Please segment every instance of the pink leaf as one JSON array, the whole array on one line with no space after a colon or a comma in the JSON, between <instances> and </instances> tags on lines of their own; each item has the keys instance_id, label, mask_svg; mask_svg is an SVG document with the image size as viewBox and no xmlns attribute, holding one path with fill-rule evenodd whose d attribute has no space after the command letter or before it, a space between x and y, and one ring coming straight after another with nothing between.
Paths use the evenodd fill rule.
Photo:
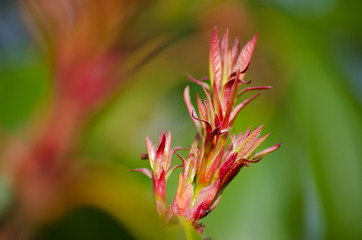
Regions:
<instances>
[{"instance_id":1,"label":"pink leaf","mask_svg":"<svg viewBox=\"0 0 362 240\"><path fill-rule=\"evenodd\" d=\"M164 161L166 161L165 165L166 169L167 172L170 167L171 163L170 148L171 150L171 132L169 131L166 137L166 140L164 154L164 159L165 157Z\"/></svg>"},{"instance_id":2,"label":"pink leaf","mask_svg":"<svg viewBox=\"0 0 362 240\"><path fill-rule=\"evenodd\" d=\"M215 115L214 110L214 106L209 93L208 92L204 87L203 89L207 100L207 104L204 105L207 105L208 114L209 114L210 121L214 122L214 117ZM213 125L212 123L213 127L215 127L214 123ZM216 116L217 118L217 115Z\"/></svg>"},{"instance_id":3,"label":"pink leaf","mask_svg":"<svg viewBox=\"0 0 362 240\"><path fill-rule=\"evenodd\" d=\"M236 71L238 69L234 69L234 66L237 60L237 55L239 51L240 45L239 47L238 37L237 39L236 37L235 42L233 46L230 51L230 63L229 70L229 74Z\"/></svg>"},{"instance_id":4,"label":"pink leaf","mask_svg":"<svg viewBox=\"0 0 362 240\"><path fill-rule=\"evenodd\" d=\"M237 90L238 81L234 81L234 82L232 86L230 94L227 100L227 107L224 118L223 124L223 128L227 128L229 125L229 120L230 116L234 103L235 97ZM239 70L238 70L235 77L237 79L239 79Z\"/></svg>"},{"instance_id":5,"label":"pink leaf","mask_svg":"<svg viewBox=\"0 0 362 240\"><path fill-rule=\"evenodd\" d=\"M255 143L244 156L245 158L249 157L252 152L263 142L264 142L264 141L270 134L270 133L266 135L256 141Z\"/></svg>"},{"instance_id":6,"label":"pink leaf","mask_svg":"<svg viewBox=\"0 0 362 240\"><path fill-rule=\"evenodd\" d=\"M151 141L150 141L148 137L146 137L146 143L148 154L149 160L150 158L150 163L153 170L153 166L155 157L155 153L154 148Z\"/></svg>"},{"instance_id":7,"label":"pink leaf","mask_svg":"<svg viewBox=\"0 0 362 240\"><path fill-rule=\"evenodd\" d=\"M229 33L227 28L225 33L222 39L221 46L221 52L223 56L223 61L222 59L223 65L223 71L222 69L223 74L222 79L223 77L223 82L227 80L228 76L228 67L229 61L228 63L229 58L229 54L228 53L229 49L228 44L228 37Z\"/></svg>"},{"instance_id":8,"label":"pink leaf","mask_svg":"<svg viewBox=\"0 0 362 240\"><path fill-rule=\"evenodd\" d=\"M200 119L205 121L209 121L207 112L206 108L201 101L197 92L197 102L198 108Z\"/></svg>"},{"instance_id":9,"label":"pink leaf","mask_svg":"<svg viewBox=\"0 0 362 240\"><path fill-rule=\"evenodd\" d=\"M215 83L213 85L213 95L214 105L215 111L219 117L219 120L222 122L224 118L223 113L223 107L221 102L220 97L219 91Z\"/></svg>"},{"instance_id":10,"label":"pink leaf","mask_svg":"<svg viewBox=\"0 0 362 240\"><path fill-rule=\"evenodd\" d=\"M176 193L174 202L176 202L180 195L184 187L184 179L181 173L179 174L178 185Z\"/></svg>"},{"instance_id":11,"label":"pink leaf","mask_svg":"<svg viewBox=\"0 0 362 240\"><path fill-rule=\"evenodd\" d=\"M257 32L252 39L244 46L238 58L237 67L240 71L241 71L245 70L248 66L250 62L251 57L256 43L257 37Z\"/></svg>"},{"instance_id":12,"label":"pink leaf","mask_svg":"<svg viewBox=\"0 0 362 240\"><path fill-rule=\"evenodd\" d=\"M246 139L238 148L238 157L245 158L245 154L253 147L257 140L263 126L262 124L261 126L254 130Z\"/></svg>"},{"instance_id":13,"label":"pink leaf","mask_svg":"<svg viewBox=\"0 0 362 240\"><path fill-rule=\"evenodd\" d=\"M182 215L187 210L190 208L194 192L194 188L192 184L193 183L190 183L186 185L183 190L180 194L178 198L177 205L179 211Z\"/></svg>"},{"instance_id":14,"label":"pink leaf","mask_svg":"<svg viewBox=\"0 0 362 240\"><path fill-rule=\"evenodd\" d=\"M244 140L245 142L245 140L250 134L251 126L248 126L250 127L246 130L244 134L240 134L242 133L238 134L238 135L235 142L234 140L233 143L237 142L236 143L235 148L236 148L241 145Z\"/></svg>"},{"instance_id":15,"label":"pink leaf","mask_svg":"<svg viewBox=\"0 0 362 240\"><path fill-rule=\"evenodd\" d=\"M144 174L152 180L152 174L150 170L145 168L142 168L138 169L133 169L128 171L131 172L140 172Z\"/></svg>"},{"instance_id":16,"label":"pink leaf","mask_svg":"<svg viewBox=\"0 0 362 240\"><path fill-rule=\"evenodd\" d=\"M281 143L280 143L278 144L277 144L266 149L258 153L253 156L252 160L257 159L266 155L267 154L268 154L278 149L281 145Z\"/></svg>"},{"instance_id":17,"label":"pink leaf","mask_svg":"<svg viewBox=\"0 0 362 240\"><path fill-rule=\"evenodd\" d=\"M218 85L220 84L222 71L222 65L220 49L218 40L217 37L216 28L215 26L213 33L211 41L210 51L209 55L210 73L210 79L211 87L215 81L217 86Z\"/></svg>"},{"instance_id":18,"label":"pink leaf","mask_svg":"<svg viewBox=\"0 0 362 240\"><path fill-rule=\"evenodd\" d=\"M237 97L239 97L244 93L248 91L257 90L271 89L273 87L271 86L259 86L257 87L249 87L245 88L239 93L238 93Z\"/></svg>"}]
</instances>

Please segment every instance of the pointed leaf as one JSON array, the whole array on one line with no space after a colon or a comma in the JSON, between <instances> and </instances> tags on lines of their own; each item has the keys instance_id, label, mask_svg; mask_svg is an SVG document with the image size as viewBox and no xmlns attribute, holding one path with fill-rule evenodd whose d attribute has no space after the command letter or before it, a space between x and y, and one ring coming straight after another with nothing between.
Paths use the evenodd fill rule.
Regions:
<instances>
[{"instance_id":1,"label":"pointed leaf","mask_svg":"<svg viewBox=\"0 0 362 240\"><path fill-rule=\"evenodd\" d=\"M266 155L278 149L281 145L281 143L280 143L278 144L277 144L266 149L254 155L252 159L251 160L257 159Z\"/></svg>"},{"instance_id":2,"label":"pointed leaf","mask_svg":"<svg viewBox=\"0 0 362 240\"><path fill-rule=\"evenodd\" d=\"M180 194L178 198L177 205L178 209L181 214L181 215L187 211L189 209L190 209L194 192L194 188L192 183L190 183L186 185Z\"/></svg>"},{"instance_id":3,"label":"pointed leaf","mask_svg":"<svg viewBox=\"0 0 362 240\"><path fill-rule=\"evenodd\" d=\"M213 86L213 96L215 112L216 112L218 116L220 121L222 122L224 118L223 113L223 107L221 102L220 97L219 91L215 83Z\"/></svg>"},{"instance_id":4,"label":"pointed leaf","mask_svg":"<svg viewBox=\"0 0 362 240\"><path fill-rule=\"evenodd\" d=\"M242 162L236 161L230 169L224 178L221 184L220 185L220 190L218 191L222 192L225 188L236 176L239 173L240 169L245 165Z\"/></svg>"},{"instance_id":5,"label":"pointed leaf","mask_svg":"<svg viewBox=\"0 0 362 240\"><path fill-rule=\"evenodd\" d=\"M255 143L244 156L246 158L248 158L257 147L270 135L270 133L266 135L256 141Z\"/></svg>"},{"instance_id":6,"label":"pointed leaf","mask_svg":"<svg viewBox=\"0 0 362 240\"><path fill-rule=\"evenodd\" d=\"M237 94L237 97L239 97L243 94L248 91L257 90L271 89L273 87L271 86L260 86L256 87L249 87L245 88Z\"/></svg>"},{"instance_id":7,"label":"pointed leaf","mask_svg":"<svg viewBox=\"0 0 362 240\"><path fill-rule=\"evenodd\" d=\"M172 152L170 156L171 142L171 132L169 131L166 137L166 140L164 154L164 158L165 164L164 162L165 169L167 172L171 165L171 162Z\"/></svg>"},{"instance_id":8,"label":"pointed leaf","mask_svg":"<svg viewBox=\"0 0 362 240\"><path fill-rule=\"evenodd\" d=\"M148 155L150 162L152 170L153 168L155 156L154 146L153 146L151 141L150 141L148 137L146 137L146 145L148 153Z\"/></svg>"},{"instance_id":9,"label":"pointed leaf","mask_svg":"<svg viewBox=\"0 0 362 240\"><path fill-rule=\"evenodd\" d=\"M238 58L237 67L241 71L245 70L248 66L250 62L251 57L256 43L257 37L257 32L252 39L244 46Z\"/></svg>"},{"instance_id":10,"label":"pointed leaf","mask_svg":"<svg viewBox=\"0 0 362 240\"><path fill-rule=\"evenodd\" d=\"M222 72L223 74L222 79L222 83L226 82L228 78L228 72L229 56L228 51L229 53L228 40L229 42L228 37L229 33L227 28L226 31L226 32L223 36L221 43L221 52L223 59L222 58L223 66Z\"/></svg>"},{"instance_id":11,"label":"pointed leaf","mask_svg":"<svg viewBox=\"0 0 362 240\"><path fill-rule=\"evenodd\" d=\"M260 133L261 129L263 126L262 124L261 126L254 130L246 139L238 148L238 157L243 158L245 158L244 155L245 154L251 149L257 140Z\"/></svg>"},{"instance_id":12,"label":"pointed leaf","mask_svg":"<svg viewBox=\"0 0 362 240\"><path fill-rule=\"evenodd\" d=\"M206 173L206 181L209 182L213 179L214 179L213 177L215 173L220 166L224 153L224 147L222 147L216 155L212 161L210 165L211 166L208 166ZM224 146L226 144L225 142Z\"/></svg>"},{"instance_id":13,"label":"pointed leaf","mask_svg":"<svg viewBox=\"0 0 362 240\"><path fill-rule=\"evenodd\" d=\"M209 111L207 111L209 115L209 118L212 123L213 128L215 128L214 119L215 115L214 108L210 95L204 87L203 90L204 90L207 101L207 110Z\"/></svg>"},{"instance_id":14,"label":"pointed leaf","mask_svg":"<svg viewBox=\"0 0 362 240\"><path fill-rule=\"evenodd\" d=\"M197 95L197 102L198 108L200 119L205 121L209 121L207 112L206 108L203 104L199 97L198 92Z\"/></svg>"},{"instance_id":15,"label":"pointed leaf","mask_svg":"<svg viewBox=\"0 0 362 240\"><path fill-rule=\"evenodd\" d=\"M234 153L228 156L228 157L223 163L220 167L218 177L221 180L223 180L227 173L230 169L231 167L234 163L236 159L237 155L237 153Z\"/></svg>"},{"instance_id":16,"label":"pointed leaf","mask_svg":"<svg viewBox=\"0 0 362 240\"><path fill-rule=\"evenodd\" d=\"M154 193L157 197L158 198L162 200L166 200L165 193L166 182L165 181L165 172L162 168L159 177L158 176L154 176L153 181L153 187Z\"/></svg>"},{"instance_id":17,"label":"pointed leaf","mask_svg":"<svg viewBox=\"0 0 362 240\"><path fill-rule=\"evenodd\" d=\"M209 208L209 212L213 211L218 204L220 200L222 195L220 194L217 198L212 204Z\"/></svg>"},{"instance_id":18,"label":"pointed leaf","mask_svg":"<svg viewBox=\"0 0 362 240\"><path fill-rule=\"evenodd\" d=\"M144 174L152 180L152 174L150 170L145 168L139 168L141 169L137 169L127 170L130 172L140 172Z\"/></svg>"},{"instance_id":19,"label":"pointed leaf","mask_svg":"<svg viewBox=\"0 0 362 240\"><path fill-rule=\"evenodd\" d=\"M199 203L193 207L189 213L188 213L187 217L189 220L194 219L195 219L196 222L200 217L200 214L203 208L203 202L201 202Z\"/></svg>"},{"instance_id":20,"label":"pointed leaf","mask_svg":"<svg viewBox=\"0 0 362 240\"><path fill-rule=\"evenodd\" d=\"M227 128L229 125L229 119L234 103L235 97L237 90L238 81L234 81L229 98L227 100L227 107L224 118L223 125L223 129ZM238 79L239 77L239 70L237 70L236 77L234 78Z\"/></svg>"},{"instance_id":21,"label":"pointed leaf","mask_svg":"<svg viewBox=\"0 0 362 240\"><path fill-rule=\"evenodd\" d=\"M230 51L230 61L229 72L228 70L229 76L232 72L236 72L236 70L234 66L236 65L238 55L237 57L237 55L239 51L240 47L239 45L239 41L237 37L235 40L235 42L231 50Z\"/></svg>"},{"instance_id":22,"label":"pointed leaf","mask_svg":"<svg viewBox=\"0 0 362 240\"><path fill-rule=\"evenodd\" d=\"M240 134L237 136L235 149L241 145L250 134L251 126L249 126L249 127L242 136L242 134ZM237 151L236 149L235 151Z\"/></svg>"},{"instance_id":23,"label":"pointed leaf","mask_svg":"<svg viewBox=\"0 0 362 240\"><path fill-rule=\"evenodd\" d=\"M222 71L222 65L220 49L216 31L216 27L215 26L213 33L211 41L210 51L209 55L210 73L210 81L211 87L214 83L215 82L217 86L218 85L220 84Z\"/></svg>"}]
</instances>

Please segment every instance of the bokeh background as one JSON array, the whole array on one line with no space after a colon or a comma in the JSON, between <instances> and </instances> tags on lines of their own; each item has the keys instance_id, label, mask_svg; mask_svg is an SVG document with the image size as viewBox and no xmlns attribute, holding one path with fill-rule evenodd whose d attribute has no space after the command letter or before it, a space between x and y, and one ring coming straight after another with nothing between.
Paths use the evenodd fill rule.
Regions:
<instances>
[{"instance_id":1,"label":"bokeh background","mask_svg":"<svg viewBox=\"0 0 362 240\"><path fill-rule=\"evenodd\" d=\"M183 88L191 84L192 94L201 89L187 81L186 72L197 77L208 76L208 50L213 27L217 26L219 36L228 28L232 37L239 36L241 43L245 43L258 31L258 40L247 76L256 85L272 85L273 89L265 93L242 111L235 124L236 131L244 131L250 125L254 127L264 124L263 133L273 132L263 147L282 142L282 147L259 163L243 169L226 190L217 208L202 221L206 225L204 235L213 239L362 239L362 18L360 13L362 2L354 0L273 0L225 1L155 0L151 1L136 1L132 9L137 17L127 18L117 42L127 54L136 50L132 44L137 43L137 56L147 56L127 78L116 92L86 118L71 156L93 166L99 165L103 172L91 185L84 187L89 191L78 198L90 198L80 207L67 209L51 221L39 225L35 239L130 239L135 228L143 229L148 220L142 209L152 205L152 183L139 173L127 173L127 169L149 166L138 158L145 150L144 136L157 137L161 130L170 130L172 134L172 146L190 146L196 133L183 101ZM20 1L0 1L0 136L1 152L6 152L7 144L11 139L24 138L38 122L54 93L54 65L48 49L34 37L23 6ZM0 180L0 214L3 224L16 196L7 182L4 168ZM175 174L168 186L170 200L173 195L177 179ZM144 198L128 199L138 194L128 194L138 188ZM133 212L124 209L129 203L134 205ZM127 220L140 226L128 227ZM156 48L149 43L160 41ZM8 160L3 157L2 163Z\"/></svg>"}]
</instances>

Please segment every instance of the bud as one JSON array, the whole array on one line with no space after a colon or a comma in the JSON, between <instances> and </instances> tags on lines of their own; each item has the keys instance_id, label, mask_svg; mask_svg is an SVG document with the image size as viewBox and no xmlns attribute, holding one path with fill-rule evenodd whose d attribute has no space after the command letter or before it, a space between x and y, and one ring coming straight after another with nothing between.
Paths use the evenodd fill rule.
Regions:
<instances>
[{"instance_id":1,"label":"bud","mask_svg":"<svg viewBox=\"0 0 362 240\"><path fill-rule=\"evenodd\" d=\"M175 151L176 155L182 160L183 173L179 175L179 180L176 194L173 203L168 208L165 198L165 173L171 174L170 166L171 162L170 147L170 133L166 139L165 133L161 133L160 142L156 153L150 141L146 138L147 148L152 170L142 169L135 170L144 173L152 179L154 184L154 192L157 210L167 223L181 215L189 220L197 231L201 233L204 227L198 220L208 215L218 204L225 188L239 172L242 167L258 162L267 154L279 148L280 144L275 145L255 154L254 152L269 135L259 137L263 125L252 131L248 130L235 136L231 131L236 117L243 108L261 94L259 93L235 106L235 102L246 92L270 89L270 86L242 87L252 82L244 80L251 58L257 38L257 34L239 51L240 47L237 39L232 47L228 48L228 30L219 43L215 29L212 36L210 51L210 73L209 84L204 81L189 76L190 80L202 86L206 99L202 100L197 93L197 109L192 105L189 93L189 86L185 88L184 99L192 120L197 130L198 134L191 147L186 160ZM173 169L180 166L176 165ZM227 143L230 138L230 144Z\"/></svg>"}]
</instances>

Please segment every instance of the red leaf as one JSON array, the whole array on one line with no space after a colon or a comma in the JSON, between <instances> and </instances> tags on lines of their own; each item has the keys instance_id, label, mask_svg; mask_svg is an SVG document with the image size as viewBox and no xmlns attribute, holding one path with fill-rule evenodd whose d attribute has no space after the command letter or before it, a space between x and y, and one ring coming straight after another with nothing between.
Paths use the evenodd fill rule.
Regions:
<instances>
[{"instance_id":1,"label":"red leaf","mask_svg":"<svg viewBox=\"0 0 362 240\"><path fill-rule=\"evenodd\" d=\"M245 88L241 91L239 92L241 93L238 93L237 97L239 97L244 93L248 91L257 90L271 89L273 87L271 86L258 86L256 87L249 87Z\"/></svg>"},{"instance_id":2,"label":"red leaf","mask_svg":"<svg viewBox=\"0 0 362 240\"><path fill-rule=\"evenodd\" d=\"M252 160L257 159L266 155L267 154L268 154L278 149L281 145L281 143L280 143L278 144L277 144L262 151L258 153L253 156Z\"/></svg>"},{"instance_id":3,"label":"red leaf","mask_svg":"<svg viewBox=\"0 0 362 240\"><path fill-rule=\"evenodd\" d=\"M253 147L257 140L263 126L262 124L261 126L254 130L246 139L238 148L238 157L240 158L244 158L244 154L245 154Z\"/></svg>"},{"instance_id":4,"label":"red leaf","mask_svg":"<svg viewBox=\"0 0 362 240\"><path fill-rule=\"evenodd\" d=\"M217 170L220 166L224 153L224 149L225 143L224 145L216 154L214 158L213 158L211 163L209 167L207 167L206 176L207 183L208 182L210 182L213 177L213 176Z\"/></svg>"},{"instance_id":5,"label":"red leaf","mask_svg":"<svg viewBox=\"0 0 362 240\"><path fill-rule=\"evenodd\" d=\"M195 222L197 222L200 217L200 212L201 212L203 208L203 204L201 201L198 205L194 206L191 210L186 216L187 219L189 220L194 219Z\"/></svg>"},{"instance_id":6,"label":"red leaf","mask_svg":"<svg viewBox=\"0 0 362 240\"><path fill-rule=\"evenodd\" d=\"M220 186L219 192L222 192L225 188L236 176L239 172L240 170L244 165L244 164L237 161L233 165L230 169L229 171L224 178Z\"/></svg>"},{"instance_id":7,"label":"red leaf","mask_svg":"<svg viewBox=\"0 0 362 240\"><path fill-rule=\"evenodd\" d=\"M198 194L195 201L194 205L197 205L202 202L203 203L202 207L204 210L208 209L210 205L213 201L217 193L219 187L220 181L219 179L218 179L210 185L202 189Z\"/></svg>"},{"instance_id":8,"label":"red leaf","mask_svg":"<svg viewBox=\"0 0 362 240\"><path fill-rule=\"evenodd\" d=\"M234 103L235 97L237 90L238 81L234 81L234 83L233 83L229 97L227 100L227 107L224 118L223 125L223 129L227 128L229 126L229 122L230 116ZM235 77L237 79L238 79L240 74L238 70Z\"/></svg>"},{"instance_id":9,"label":"red leaf","mask_svg":"<svg viewBox=\"0 0 362 240\"><path fill-rule=\"evenodd\" d=\"M149 158L152 170L153 168L153 166L155 157L155 153L154 148L151 141L150 141L148 137L146 137L146 144Z\"/></svg>"},{"instance_id":10,"label":"red leaf","mask_svg":"<svg viewBox=\"0 0 362 240\"><path fill-rule=\"evenodd\" d=\"M162 168L160 173L159 178L156 176L154 176L153 181L154 194L161 198L159 199L165 200L166 199L165 194L166 183L165 180L165 172Z\"/></svg>"},{"instance_id":11,"label":"red leaf","mask_svg":"<svg viewBox=\"0 0 362 240\"><path fill-rule=\"evenodd\" d=\"M222 73L222 67L221 54L218 40L216 31L216 27L215 26L213 33L211 41L210 51L209 55L210 73L210 82L212 86L214 81L218 86L220 84Z\"/></svg>"},{"instance_id":12,"label":"red leaf","mask_svg":"<svg viewBox=\"0 0 362 240\"><path fill-rule=\"evenodd\" d=\"M270 134L270 133L257 140L254 144L244 156L245 158L249 157L252 152L263 142L264 142L264 141Z\"/></svg>"},{"instance_id":13,"label":"red leaf","mask_svg":"<svg viewBox=\"0 0 362 240\"><path fill-rule=\"evenodd\" d=\"M238 58L237 64L237 68L241 71L245 70L248 66L250 62L253 51L256 43L257 37L257 32L252 39L244 46Z\"/></svg>"},{"instance_id":14,"label":"red leaf","mask_svg":"<svg viewBox=\"0 0 362 240\"><path fill-rule=\"evenodd\" d=\"M213 87L213 95L214 105L215 111L219 118L220 122L222 122L224 118L223 113L223 107L220 98L219 90L214 82Z\"/></svg>"},{"instance_id":15,"label":"red leaf","mask_svg":"<svg viewBox=\"0 0 362 240\"><path fill-rule=\"evenodd\" d=\"M222 71L223 73L223 77L222 75L223 82L226 81L227 81L228 75L228 66L229 56L228 51L229 53L228 40L229 42L228 38L229 32L228 34L228 29L226 29L226 33L223 36L221 43L221 53L223 58L222 60L223 64L222 68L223 67Z\"/></svg>"},{"instance_id":16,"label":"red leaf","mask_svg":"<svg viewBox=\"0 0 362 240\"><path fill-rule=\"evenodd\" d=\"M234 149L235 149L240 145L241 145L244 140L245 142L245 140L250 134L251 126L249 126L249 127L245 132L244 134L240 133L238 135L235 140L232 140L232 141L234 145Z\"/></svg>"},{"instance_id":17,"label":"red leaf","mask_svg":"<svg viewBox=\"0 0 362 240\"><path fill-rule=\"evenodd\" d=\"M229 74L236 71L238 69L234 69L234 66L237 60L237 55L239 51L240 47L239 45L238 38L237 39L236 37L235 42L233 46L230 51L230 63L229 70Z\"/></svg>"},{"instance_id":18,"label":"red leaf","mask_svg":"<svg viewBox=\"0 0 362 240\"><path fill-rule=\"evenodd\" d=\"M237 153L232 153L234 154L229 155L227 159L223 163L220 167L219 171L219 175L218 178L222 181L227 174L230 170L230 169L234 163L236 159L237 155Z\"/></svg>"}]
</instances>

